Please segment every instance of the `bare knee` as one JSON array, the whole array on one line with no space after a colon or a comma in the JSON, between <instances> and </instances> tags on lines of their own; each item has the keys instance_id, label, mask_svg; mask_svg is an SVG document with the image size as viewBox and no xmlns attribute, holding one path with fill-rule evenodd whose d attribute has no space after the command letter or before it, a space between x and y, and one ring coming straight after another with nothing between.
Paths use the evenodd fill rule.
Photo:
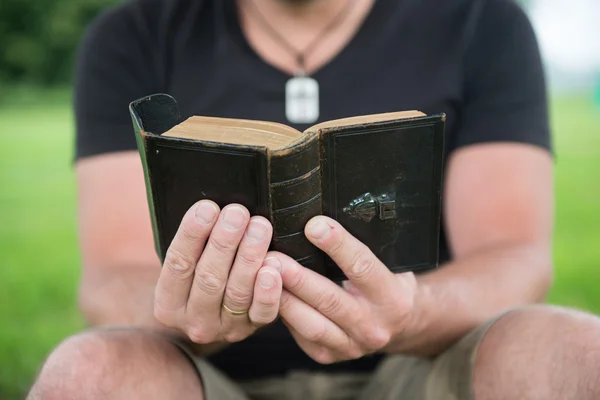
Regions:
<instances>
[{"instance_id":1,"label":"bare knee","mask_svg":"<svg viewBox=\"0 0 600 400\"><path fill-rule=\"evenodd\" d=\"M135 330L124 330L114 330L92 331L73 336L62 342L50 355L41 370L39 376L30 393L29 399L57 399L66 400L78 398L94 399L105 398L110 392L110 398L147 398L161 398L161 394L176 393L164 385L183 385L182 389L187 388L194 394L196 399L201 398L200 382L190 364L176 348L164 339L152 334ZM179 366L177 373L172 373Z\"/></svg>"},{"instance_id":2,"label":"bare knee","mask_svg":"<svg viewBox=\"0 0 600 400\"><path fill-rule=\"evenodd\" d=\"M51 354L42 368L37 385L44 392L51 393L58 390L65 391L75 391L80 393L90 386L104 387L117 385L121 375L115 372L120 369L120 361L130 353L127 349L127 342L132 341L125 332L90 332L77 335L64 340Z\"/></svg>"},{"instance_id":3,"label":"bare knee","mask_svg":"<svg viewBox=\"0 0 600 400\"><path fill-rule=\"evenodd\" d=\"M600 320L592 315L578 311L548 306L531 306L508 313L493 325L482 341L475 360L474 383L475 399L480 400L493 399L497 400L518 398L525 400L542 399L546 400L559 399L563 400L574 399L582 400L600 397Z\"/></svg>"}]
</instances>

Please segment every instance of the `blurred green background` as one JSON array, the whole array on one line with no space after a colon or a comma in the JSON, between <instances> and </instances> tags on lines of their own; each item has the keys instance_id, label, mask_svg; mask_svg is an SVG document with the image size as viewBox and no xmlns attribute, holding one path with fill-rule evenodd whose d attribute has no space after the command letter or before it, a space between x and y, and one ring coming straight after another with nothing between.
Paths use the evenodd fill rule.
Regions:
<instances>
[{"instance_id":1,"label":"blurred green background","mask_svg":"<svg viewBox=\"0 0 600 400\"><path fill-rule=\"evenodd\" d=\"M103 7L116 0L64 0L44 1L2 0L0 7L0 400L22 398L48 352L62 339L84 327L76 308L76 288L79 275L79 257L76 232L76 194L72 164L74 130L69 82L74 51L86 23ZM600 313L600 292L596 289L600 278L600 109L600 90L593 84L582 84L578 79L576 90L564 91L570 81L563 77L562 90L552 91L551 114L556 156L556 186L557 206L554 254L556 269L556 281L550 297L551 302Z\"/></svg>"}]
</instances>

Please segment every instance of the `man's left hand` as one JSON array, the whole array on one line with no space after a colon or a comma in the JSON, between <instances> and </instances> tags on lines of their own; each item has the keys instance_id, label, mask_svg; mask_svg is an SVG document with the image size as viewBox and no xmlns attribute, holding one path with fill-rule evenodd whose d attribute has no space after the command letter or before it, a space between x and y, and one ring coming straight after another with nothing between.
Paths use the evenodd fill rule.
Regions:
<instances>
[{"instance_id":1,"label":"man's left hand","mask_svg":"<svg viewBox=\"0 0 600 400\"><path fill-rule=\"evenodd\" d=\"M310 220L305 229L306 236L315 245L328 254L349 279L343 282L343 288L321 275L302 266L288 256L275 252L268 255L277 257L270 262L281 261L284 292L281 297L280 316L301 348L314 360L324 364L359 358L367 354L382 351L414 326L413 315L418 284L413 273L394 274L373 254L369 248L350 234L336 221L322 215Z\"/></svg>"}]
</instances>

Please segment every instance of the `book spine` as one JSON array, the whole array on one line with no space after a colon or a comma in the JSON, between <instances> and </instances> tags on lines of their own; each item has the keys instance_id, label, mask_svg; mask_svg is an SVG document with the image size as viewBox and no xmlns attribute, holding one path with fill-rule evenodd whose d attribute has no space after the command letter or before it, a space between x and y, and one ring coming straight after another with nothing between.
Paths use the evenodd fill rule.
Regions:
<instances>
[{"instance_id":1,"label":"book spine","mask_svg":"<svg viewBox=\"0 0 600 400\"><path fill-rule=\"evenodd\" d=\"M155 188L149 173L148 154L152 154L155 150L155 140L160 135L180 122L181 118L176 100L172 97L166 94L156 94L154 95L141 98L130 103L129 110L133 125L137 148L141 159L147 196L147 202L149 207L155 248L157 254L162 263L164 259L167 245L160 235L161 229L157 216L155 205Z\"/></svg>"},{"instance_id":2,"label":"book spine","mask_svg":"<svg viewBox=\"0 0 600 400\"><path fill-rule=\"evenodd\" d=\"M324 261L322 252L308 241L304 233L305 224L313 217L322 214L322 204L320 162L318 136L314 134L306 141L290 149L273 153L270 162L270 192L272 213L271 218L274 230L271 249L288 255L303 265L320 273L324 273L323 265Z\"/></svg>"}]
</instances>

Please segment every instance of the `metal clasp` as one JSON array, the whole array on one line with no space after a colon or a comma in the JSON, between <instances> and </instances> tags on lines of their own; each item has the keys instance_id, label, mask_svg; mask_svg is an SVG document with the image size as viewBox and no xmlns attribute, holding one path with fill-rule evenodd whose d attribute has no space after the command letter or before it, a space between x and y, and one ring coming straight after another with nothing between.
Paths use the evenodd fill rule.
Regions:
<instances>
[{"instance_id":1,"label":"metal clasp","mask_svg":"<svg viewBox=\"0 0 600 400\"><path fill-rule=\"evenodd\" d=\"M369 222L376 217L382 220L396 219L396 204L394 196L388 193L384 193L379 195L373 195L368 192L359 196L350 202L347 206L343 208L343 212L348 213L351 217L358 218L366 222Z\"/></svg>"}]
</instances>

